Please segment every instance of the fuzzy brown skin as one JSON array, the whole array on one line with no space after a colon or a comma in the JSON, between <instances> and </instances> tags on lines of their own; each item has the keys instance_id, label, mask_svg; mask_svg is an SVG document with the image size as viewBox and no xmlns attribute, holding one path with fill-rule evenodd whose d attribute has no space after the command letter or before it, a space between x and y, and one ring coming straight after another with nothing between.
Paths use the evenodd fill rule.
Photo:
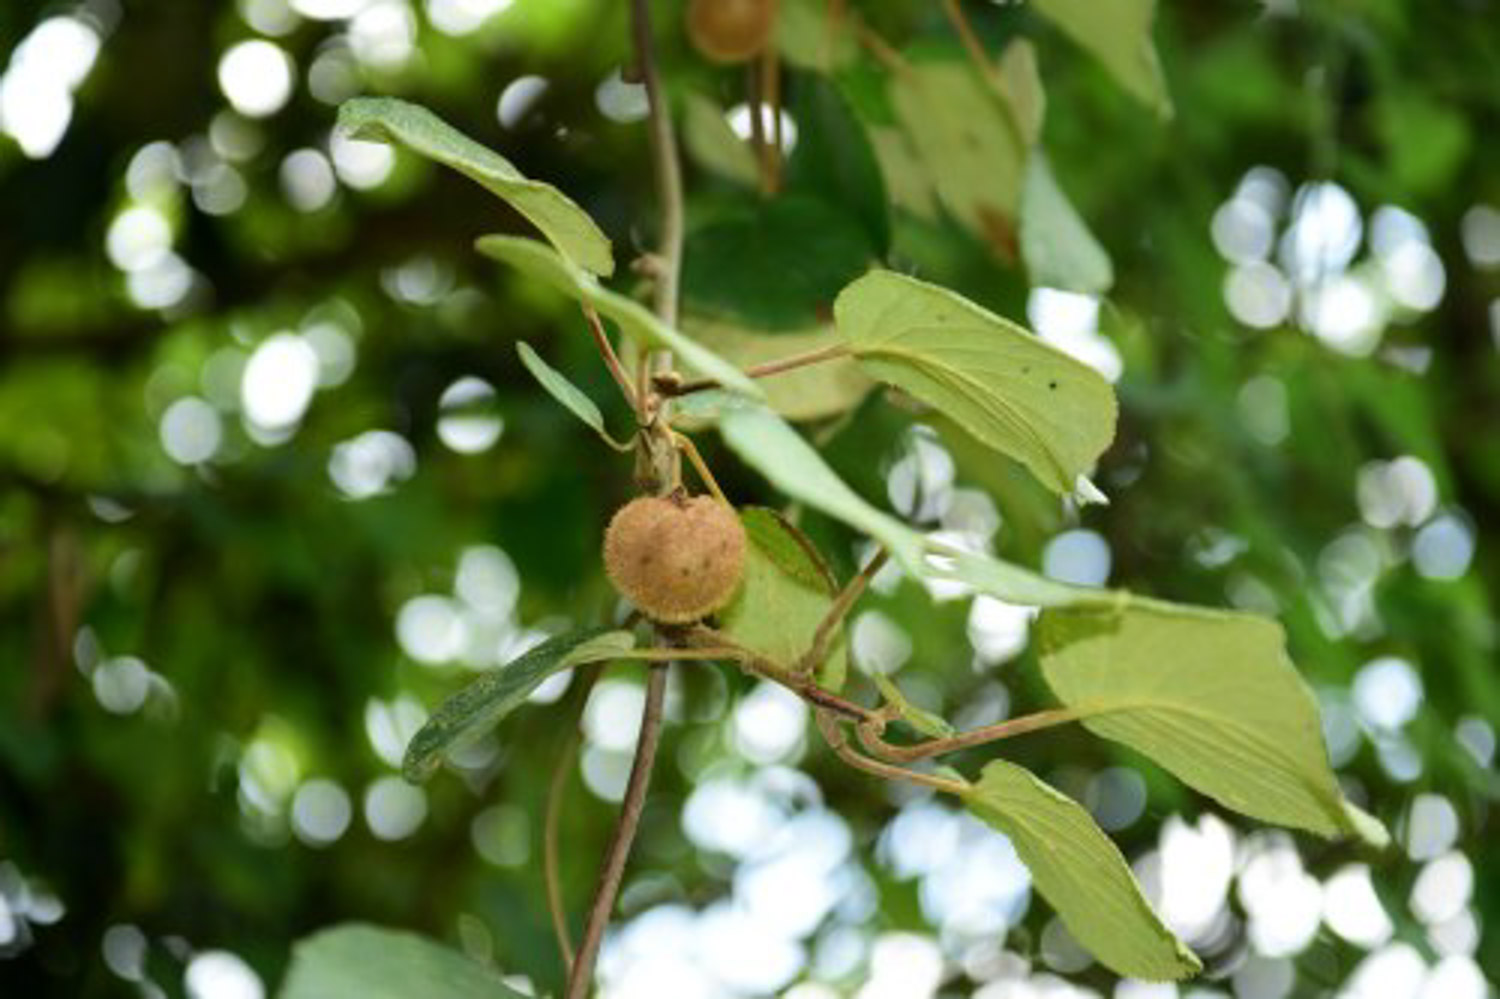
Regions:
<instances>
[{"instance_id":1,"label":"fuzzy brown skin","mask_svg":"<svg viewBox=\"0 0 1500 999\"><path fill-rule=\"evenodd\" d=\"M620 509L612 519L605 534L604 567L616 589L650 618L670 625L694 622L725 606L735 594L743 569L746 541L744 530L734 510L708 496L639 497Z\"/></svg>"},{"instance_id":2,"label":"fuzzy brown skin","mask_svg":"<svg viewBox=\"0 0 1500 999\"><path fill-rule=\"evenodd\" d=\"M688 33L696 49L710 60L722 63L735 63L747 61L762 52L774 32L777 13L777 0L692 0L687 13Z\"/></svg>"}]
</instances>

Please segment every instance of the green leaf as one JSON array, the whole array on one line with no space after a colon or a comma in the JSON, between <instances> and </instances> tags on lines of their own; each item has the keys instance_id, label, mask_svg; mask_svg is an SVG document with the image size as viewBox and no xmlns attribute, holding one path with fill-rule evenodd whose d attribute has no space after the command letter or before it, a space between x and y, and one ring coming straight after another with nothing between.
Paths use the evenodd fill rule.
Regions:
<instances>
[{"instance_id":1,"label":"green leaf","mask_svg":"<svg viewBox=\"0 0 1500 999\"><path fill-rule=\"evenodd\" d=\"M696 312L734 319L763 328L791 328L809 326L826 319L829 308L840 289L867 269L874 256L872 244L859 220L842 209L805 194L787 193L773 200L748 198L715 220L688 233L682 278L684 296Z\"/></svg>"},{"instance_id":2,"label":"green leaf","mask_svg":"<svg viewBox=\"0 0 1500 999\"><path fill-rule=\"evenodd\" d=\"M1002 53L998 65L998 82L1025 144L1033 150L1039 143L1045 115L1046 97L1037 62L1035 48L1029 40L1022 38L1011 42Z\"/></svg>"},{"instance_id":3,"label":"green leaf","mask_svg":"<svg viewBox=\"0 0 1500 999\"><path fill-rule=\"evenodd\" d=\"M875 672L871 678L884 699L899 712L902 719L918 731L933 738L947 738L955 733L953 726L940 716L912 704L890 677Z\"/></svg>"},{"instance_id":4,"label":"green leaf","mask_svg":"<svg viewBox=\"0 0 1500 999\"><path fill-rule=\"evenodd\" d=\"M913 62L890 78L892 108L922 162L944 208L970 232L994 248L1002 259L1014 256L1014 221L1019 203L1024 155L1017 131L1000 98L965 59Z\"/></svg>"},{"instance_id":5,"label":"green leaf","mask_svg":"<svg viewBox=\"0 0 1500 999\"><path fill-rule=\"evenodd\" d=\"M1020 237L1022 255L1032 284L1087 294L1104 294L1113 283L1113 271L1109 256L1093 235L1059 186L1041 149L1035 147L1029 156L1021 200Z\"/></svg>"},{"instance_id":6,"label":"green leaf","mask_svg":"<svg viewBox=\"0 0 1500 999\"><path fill-rule=\"evenodd\" d=\"M827 465L815 449L789 425L762 406L745 405L721 395L716 416L722 438L731 449L781 491L881 541L901 563L909 568L921 566L924 536L863 500Z\"/></svg>"},{"instance_id":7,"label":"green leaf","mask_svg":"<svg viewBox=\"0 0 1500 999\"><path fill-rule=\"evenodd\" d=\"M784 417L796 421L822 419L851 409L861 401L874 385L853 360L845 357L796 368L757 381L771 408ZM753 329L734 322L684 316L683 331L704 346L742 368L826 348L842 342L843 338L831 325L786 331L773 331Z\"/></svg>"},{"instance_id":8,"label":"green leaf","mask_svg":"<svg viewBox=\"0 0 1500 999\"><path fill-rule=\"evenodd\" d=\"M517 351L522 362L533 376L552 397L597 433L610 447L623 452L631 449L631 444L617 442L606 430L602 413L594 402L563 375L549 365L525 342L517 342Z\"/></svg>"},{"instance_id":9,"label":"green leaf","mask_svg":"<svg viewBox=\"0 0 1500 999\"><path fill-rule=\"evenodd\" d=\"M880 256L889 248L891 236L887 191L867 133L837 89L827 81L813 75L800 83L790 110L798 124L798 141L786 163L785 184L787 193L804 192L839 208L861 223L871 245Z\"/></svg>"},{"instance_id":10,"label":"green leaf","mask_svg":"<svg viewBox=\"0 0 1500 999\"><path fill-rule=\"evenodd\" d=\"M934 184L917 152L904 132L892 126L870 126L868 135L881 169L883 179L893 205L920 219L931 220L936 218L938 208Z\"/></svg>"},{"instance_id":11,"label":"green leaf","mask_svg":"<svg viewBox=\"0 0 1500 999\"><path fill-rule=\"evenodd\" d=\"M399 145L462 173L499 196L532 222L558 251L579 266L599 275L610 276L614 267L610 241L582 208L554 186L524 177L508 160L464 135L427 109L395 98L358 98L345 102L339 109L338 128L353 138Z\"/></svg>"},{"instance_id":12,"label":"green leaf","mask_svg":"<svg viewBox=\"0 0 1500 999\"><path fill-rule=\"evenodd\" d=\"M837 584L814 545L793 525L773 510L751 507L739 511L749 542L741 586L733 602L719 614L720 629L744 646L783 665L790 666L810 647L815 633L838 591ZM821 686L836 691L842 688L847 670L847 645L840 634L818 675Z\"/></svg>"},{"instance_id":13,"label":"green leaf","mask_svg":"<svg viewBox=\"0 0 1500 999\"><path fill-rule=\"evenodd\" d=\"M755 398L763 396L754 382L733 365L666 324L638 302L605 288L591 275L576 267L550 247L535 240L510 236L492 235L479 238L475 245L482 254L515 267L526 275L598 310L601 314L617 323L625 334L643 346L670 350L687 370Z\"/></svg>"},{"instance_id":14,"label":"green leaf","mask_svg":"<svg viewBox=\"0 0 1500 999\"><path fill-rule=\"evenodd\" d=\"M295 944L290 968L278 994L279 999L341 999L348 996L363 999L523 999L522 994L507 987L498 974L458 952L420 935L358 923L345 923L307 936Z\"/></svg>"},{"instance_id":15,"label":"green leaf","mask_svg":"<svg viewBox=\"0 0 1500 999\"><path fill-rule=\"evenodd\" d=\"M854 33L835 15L831 15L834 6L823 0L781 0L777 16L775 46L777 54L797 68L829 73L854 61L858 54Z\"/></svg>"},{"instance_id":16,"label":"green leaf","mask_svg":"<svg viewBox=\"0 0 1500 999\"><path fill-rule=\"evenodd\" d=\"M1326 837L1347 834L1378 842L1380 835L1369 823L1349 812L1327 758L1316 702L1285 652L1282 628L1272 619L1131 597L1116 608L1054 608L1042 613L1038 627L1042 668L1049 685L1065 704L1088 712L1082 723L1092 732L1142 752L1188 784L1234 810L1265 821L1304 829Z\"/></svg>"},{"instance_id":17,"label":"green leaf","mask_svg":"<svg viewBox=\"0 0 1500 999\"><path fill-rule=\"evenodd\" d=\"M608 660L635 647L633 633L603 627L577 630L553 637L504 666L490 670L445 700L407 745L402 774L412 783L424 782L437 770L444 754L477 739L523 703L530 694L552 675L588 663Z\"/></svg>"},{"instance_id":18,"label":"green leaf","mask_svg":"<svg viewBox=\"0 0 1500 999\"><path fill-rule=\"evenodd\" d=\"M1062 584L998 559L962 551L932 541L893 516L879 510L855 493L796 431L769 410L726 393L701 393L681 399L679 408L697 419L717 421L721 435L730 449L784 493L860 531L882 543L905 570L918 577L957 581L1009 602L1038 606L1114 606L1128 595Z\"/></svg>"},{"instance_id":19,"label":"green leaf","mask_svg":"<svg viewBox=\"0 0 1500 999\"><path fill-rule=\"evenodd\" d=\"M1166 118L1172 115L1172 104L1151 35L1156 0L1031 0L1033 7L1099 60L1125 90Z\"/></svg>"},{"instance_id":20,"label":"green leaf","mask_svg":"<svg viewBox=\"0 0 1500 999\"><path fill-rule=\"evenodd\" d=\"M711 172L748 187L758 187L759 173L752 150L729 126L723 109L704 95L690 92L683 99L683 137L687 152L698 165Z\"/></svg>"},{"instance_id":21,"label":"green leaf","mask_svg":"<svg viewBox=\"0 0 1500 999\"><path fill-rule=\"evenodd\" d=\"M978 782L964 795L966 806L978 818L1008 836L1041 894L1050 902L1076 940L1116 973L1149 981L1181 980L1201 971L1201 963L1162 923L1143 895L1121 853L1080 805L1015 764L998 760L986 765Z\"/></svg>"},{"instance_id":22,"label":"green leaf","mask_svg":"<svg viewBox=\"0 0 1500 999\"><path fill-rule=\"evenodd\" d=\"M941 287L886 271L874 271L847 287L835 303L835 320L863 367L875 377L904 390L954 419L979 441L1024 463L1046 486L1061 494L1072 493L1114 438L1117 406L1111 384L1093 369L1010 322Z\"/></svg>"}]
</instances>

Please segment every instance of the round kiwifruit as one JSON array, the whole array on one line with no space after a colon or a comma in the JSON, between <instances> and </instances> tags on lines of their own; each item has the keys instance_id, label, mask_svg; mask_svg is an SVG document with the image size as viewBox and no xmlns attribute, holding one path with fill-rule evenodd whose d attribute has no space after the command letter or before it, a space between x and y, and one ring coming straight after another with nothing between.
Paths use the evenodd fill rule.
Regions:
<instances>
[{"instance_id":1,"label":"round kiwifruit","mask_svg":"<svg viewBox=\"0 0 1500 999\"><path fill-rule=\"evenodd\" d=\"M770 40L775 28L777 13L777 0L691 0L687 14L688 33L695 47L710 60L723 63L744 62L760 53Z\"/></svg>"},{"instance_id":2,"label":"round kiwifruit","mask_svg":"<svg viewBox=\"0 0 1500 999\"><path fill-rule=\"evenodd\" d=\"M746 540L740 520L730 506L709 497L676 495L637 498L617 511L605 532L604 557L605 568L614 586L646 615L660 622L679 624L695 621L725 606L734 595L743 568Z\"/></svg>"}]
</instances>

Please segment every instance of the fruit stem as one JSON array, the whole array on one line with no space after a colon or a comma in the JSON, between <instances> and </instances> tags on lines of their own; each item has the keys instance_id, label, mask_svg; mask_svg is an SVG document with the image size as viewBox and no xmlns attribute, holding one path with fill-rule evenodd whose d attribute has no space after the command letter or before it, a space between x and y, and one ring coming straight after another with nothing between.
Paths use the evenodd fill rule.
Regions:
<instances>
[{"instance_id":1,"label":"fruit stem","mask_svg":"<svg viewBox=\"0 0 1500 999\"><path fill-rule=\"evenodd\" d=\"M851 352L848 344L838 343L814 350L773 360L744 369L743 373L753 378L763 378L798 368L847 356ZM665 396L675 397L718 388L720 383L712 379L700 379L676 383L659 379L655 384L656 391Z\"/></svg>"}]
</instances>

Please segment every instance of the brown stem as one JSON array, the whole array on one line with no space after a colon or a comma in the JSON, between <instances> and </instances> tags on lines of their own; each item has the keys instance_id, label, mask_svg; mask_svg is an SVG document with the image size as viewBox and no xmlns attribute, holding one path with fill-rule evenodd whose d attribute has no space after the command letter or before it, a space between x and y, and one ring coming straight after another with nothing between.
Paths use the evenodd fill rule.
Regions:
<instances>
[{"instance_id":1,"label":"brown stem","mask_svg":"<svg viewBox=\"0 0 1500 999\"><path fill-rule=\"evenodd\" d=\"M675 327L678 321L678 299L684 229L683 190L680 164L669 108L665 100L657 64L651 25L649 0L631 0L633 39L638 63L648 102L648 122L657 195L660 228L654 304L656 313L667 325Z\"/></svg>"},{"instance_id":2,"label":"brown stem","mask_svg":"<svg viewBox=\"0 0 1500 999\"><path fill-rule=\"evenodd\" d=\"M582 308L597 347L606 365L628 403L637 416L638 423L644 423L644 401L638 394L613 347L597 311L593 306L585 303Z\"/></svg>"},{"instance_id":3,"label":"brown stem","mask_svg":"<svg viewBox=\"0 0 1500 999\"><path fill-rule=\"evenodd\" d=\"M734 662L749 673L779 684L815 706L836 714L848 720L860 723L881 721L879 713L854 703L820 687L811 677L800 674L762 655L738 645L726 635L706 626L700 625L682 634L683 641L694 644L694 651L705 654L700 658L716 658Z\"/></svg>"},{"instance_id":4,"label":"brown stem","mask_svg":"<svg viewBox=\"0 0 1500 999\"><path fill-rule=\"evenodd\" d=\"M897 762L910 762L933 757L1076 721L1096 712L1085 709L1064 708L1045 710L947 737L905 746L892 745L881 738L881 726L871 723L863 723L858 726L858 734L861 742L869 751L886 760Z\"/></svg>"},{"instance_id":5,"label":"brown stem","mask_svg":"<svg viewBox=\"0 0 1500 999\"><path fill-rule=\"evenodd\" d=\"M816 629L811 646L795 667L796 673L809 674L819 667L828 656L833 635L852 607L890 557L888 550L881 548L845 587L831 605Z\"/></svg>"},{"instance_id":6,"label":"brown stem","mask_svg":"<svg viewBox=\"0 0 1500 999\"><path fill-rule=\"evenodd\" d=\"M744 369L743 373L753 378L763 378L799 368L847 356L851 351L847 344L839 343L807 352L773 360ZM721 387L719 383L711 378L675 383L659 379L655 386L658 392L667 396L680 396Z\"/></svg>"},{"instance_id":7,"label":"brown stem","mask_svg":"<svg viewBox=\"0 0 1500 999\"><path fill-rule=\"evenodd\" d=\"M648 673L645 703L633 763L619 817L609 845L576 957L571 966L565 999L586 999L590 994L594 970L603 936L614 908L625 868L641 818L660 740L667 673L667 663L652 663Z\"/></svg>"},{"instance_id":8,"label":"brown stem","mask_svg":"<svg viewBox=\"0 0 1500 999\"><path fill-rule=\"evenodd\" d=\"M968 789L968 785L955 780L918 772L865 757L849 746L846 737L835 719L827 713L819 711L815 715L817 727L830 748L839 758L852 767L886 779L907 781L952 794L963 795Z\"/></svg>"},{"instance_id":9,"label":"brown stem","mask_svg":"<svg viewBox=\"0 0 1500 999\"><path fill-rule=\"evenodd\" d=\"M944 12L959 38L970 60L983 79L991 85L995 84L995 72L984 49L963 12L959 0L943 0Z\"/></svg>"},{"instance_id":10,"label":"brown stem","mask_svg":"<svg viewBox=\"0 0 1500 999\"><path fill-rule=\"evenodd\" d=\"M768 44L762 53L760 74L765 108L768 109L771 123L771 132L763 146L763 186L766 194L773 195L780 189L781 155L783 132L781 117L781 94L779 57L774 45Z\"/></svg>"}]
</instances>

